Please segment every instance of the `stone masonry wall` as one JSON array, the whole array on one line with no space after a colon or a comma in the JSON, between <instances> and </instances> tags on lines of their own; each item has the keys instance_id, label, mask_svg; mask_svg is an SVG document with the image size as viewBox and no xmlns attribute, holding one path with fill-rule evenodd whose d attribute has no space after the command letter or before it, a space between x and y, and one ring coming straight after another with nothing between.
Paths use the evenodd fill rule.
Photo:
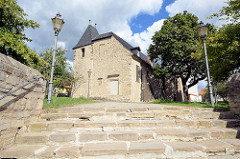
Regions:
<instances>
[{"instance_id":1,"label":"stone masonry wall","mask_svg":"<svg viewBox=\"0 0 240 159\"><path fill-rule=\"evenodd\" d=\"M4 149L11 146L14 143L16 135L23 132L26 128L29 123L38 117L42 109L43 103L44 94L46 82L41 79L37 81L16 92L11 95L6 97L0 101L0 150ZM36 78L42 76L39 72L31 68L24 65L10 57L7 56L0 53L0 97L4 96L9 92L19 87Z\"/></svg>"},{"instance_id":2,"label":"stone masonry wall","mask_svg":"<svg viewBox=\"0 0 240 159\"><path fill-rule=\"evenodd\" d=\"M240 73L237 73L233 75L228 79L227 85L228 99L229 99L230 111L234 113L239 115L240 113Z\"/></svg>"}]
</instances>

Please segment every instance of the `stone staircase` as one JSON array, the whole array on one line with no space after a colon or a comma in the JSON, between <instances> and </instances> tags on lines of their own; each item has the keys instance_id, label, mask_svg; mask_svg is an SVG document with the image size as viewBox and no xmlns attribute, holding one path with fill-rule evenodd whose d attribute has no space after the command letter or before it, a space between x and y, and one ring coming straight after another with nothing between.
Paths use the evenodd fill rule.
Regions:
<instances>
[{"instance_id":1,"label":"stone staircase","mask_svg":"<svg viewBox=\"0 0 240 159\"><path fill-rule=\"evenodd\" d=\"M197 108L134 103L100 102L91 104L77 105L73 107L67 107L55 110L51 110L51 112L41 114L41 118L37 121L27 126L25 132L16 136L16 140L15 145L8 149L0 152L0 157L11 158L15 157L20 158L116 158L136 158L151 159L156 158L160 159L181 158L185 159L198 158L222 159L225 158L240 158L240 125L240 121L236 119L229 112L213 112L213 109L207 108Z\"/></svg>"}]
</instances>

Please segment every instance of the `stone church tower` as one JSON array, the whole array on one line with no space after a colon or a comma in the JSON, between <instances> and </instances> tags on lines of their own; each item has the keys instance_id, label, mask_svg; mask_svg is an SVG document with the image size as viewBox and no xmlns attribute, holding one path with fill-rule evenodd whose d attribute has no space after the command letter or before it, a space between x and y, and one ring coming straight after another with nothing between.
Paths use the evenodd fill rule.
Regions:
<instances>
[{"instance_id":1,"label":"stone church tower","mask_svg":"<svg viewBox=\"0 0 240 159\"><path fill-rule=\"evenodd\" d=\"M74 52L74 61L73 65L74 79L74 87L72 93L73 97L88 97L98 99L105 99L123 101L131 101L136 102L153 100L161 95L159 88L159 82L153 78L151 63L147 56L142 53L139 47L134 47L112 32L101 34L100 35L94 26L89 25L75 47L73 48Z\"/></svg>"}]
</instances>

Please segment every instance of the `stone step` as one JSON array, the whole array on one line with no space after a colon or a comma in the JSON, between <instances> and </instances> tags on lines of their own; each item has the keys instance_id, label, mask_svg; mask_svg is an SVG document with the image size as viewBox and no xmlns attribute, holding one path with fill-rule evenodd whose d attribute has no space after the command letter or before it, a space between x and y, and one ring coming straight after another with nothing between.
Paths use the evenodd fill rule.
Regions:
<instances>
[{"instance_id":1,"label":"stone step","mask_svg":"<svg viewBox=\"0 0 240 159\"><path fill-rule=\"evenodd\" d=\"M173 142L137 142L129 142L107 143L88 143L83 145L77 144L69 144L69 143L58 145L49 146L39 145L16 145L6 150L0 152L0 156L4 158L25 158L23 157L34 158L148 158L146 159L155 158L195 158L215 158L218 156L222 158L225 156L232 156L234 157L239 156L240 150L240 143L238 139L223 139L221 140L209 140L203 141L185 142L181 141Z\"/></svg>"},{"instance_id":2,"label":"stone step","mask_svg":"<svg viewBox=\"0 0 240 159\"><path fill-rule=\"evenodd\" d=\"M171 142L176 141L196 141L214 139L236 139L237 131L239 130L224 128L218 129L220 128L196 129L178 129L163 129L149 130L127 131L100 131L102 130L96 131L86 131L82 130L55 132L47 132L41 133L43 132L26 133L22 135L18 135L16 140L16 144L37 144L37 143L41 144L50 145L53 143L60 143L58 144L67 143L79 143L83 144L87 143L102 142L106 143L126 141L144 142L153 141L167 141Z\"/></svg>"},{"instance_id":3,"label":"stone step","mask_svg":"<svg viewBox=\"0 0 240 159\"><path fill-rule=\"evenodd\" d=\"M163 120L134 120L112 121L92 121L70 120L57 120L53 121L37 122L30 125L29 124L28 131L31 132L37 132L55 130L70 130L75 128L88 129L93 129L114 130L126 130L147 129L172 128L224 128L228 125L228 121L220 120L206 120L208 119L202 120L173 120L165 119Z\"/></svg>"},{"instance_id":4,"label":"stone step","mask_svg":"<svg viewBox=\"0 0 240 159\"><path fill-rule=\"evenodd\" d=\"M98 120L103 119L107 120L111 119L117 121L115 120L132 119L147 119L151 118L158 119L167 119L165 118L174 119L218 119L221 113L217 112L192 112L188 110L163 110L161 111L155 111L135 112L100 112L96 113L90 112L85 112L79 113L81 112L67 113L47 113L41 114L41 118L47 120L64 119L69 118L87 120Z\"/></svg>"}]
</instances>

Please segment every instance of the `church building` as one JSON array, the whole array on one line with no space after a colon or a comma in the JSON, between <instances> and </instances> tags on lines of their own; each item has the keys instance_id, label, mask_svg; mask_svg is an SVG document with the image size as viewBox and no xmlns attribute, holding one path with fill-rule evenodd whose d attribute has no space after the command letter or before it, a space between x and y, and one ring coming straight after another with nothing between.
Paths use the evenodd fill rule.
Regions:
<instances>
[{"instance_id":1,"label":"church building","mask_svg":"<svg viewBox=\"0 0 240 159\"><path fill-rule=\"evenodd\" d=\"M72 95L74 98L81 97L88 97L94 99L102 99L122 101L141 102L141 101L145 102L153 100L160 97L161 94L159 88L159 81L154 78L150 59L142 53L139 47L134 47L132 46L113 32L103 33L105 34L99 34L95 27L89 25L75 47L73 48L74 52L74 61L73 65L74 81Z\"/></svg>"}]
</instances>

